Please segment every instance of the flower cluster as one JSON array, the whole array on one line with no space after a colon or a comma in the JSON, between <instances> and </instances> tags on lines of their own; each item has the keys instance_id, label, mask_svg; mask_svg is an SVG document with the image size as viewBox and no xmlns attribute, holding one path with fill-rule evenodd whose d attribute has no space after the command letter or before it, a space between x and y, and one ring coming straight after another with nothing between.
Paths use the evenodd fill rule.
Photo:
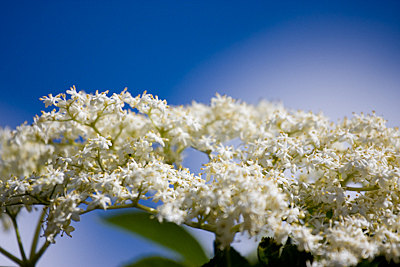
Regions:
<instances>
[{"instance_id":1,"label":"flower cluster","mask_svg":"<svg viewBox=\"0 0 400 267\"><path fill-rule=\"evenodd\" d=\"M70 234L73 230L70 220L79 221L81 215L95 209L112 209L136 207L155 214L158 218L214 232L221 248L229 246L237 232L248 232L251 236L267 234L283 245L289 238L300 249L311 253L314 258L313 265L355 265L363 259L372 259L379 255L400 263L400 133L398 129L386 127L383 119L375 115L359 115L333 123L322 115L284 109L283 105L266 102L250 105L225 96L216 95L209 106L195 102L188 106L169 107L166 102L146 93L135 97L126 91L108 97L107 92L91 94L79 92L73 87L64 94L51 95L41 98L46 106L55 108L36 117L31 125L23 124L15 130L4 129L0 130L0 218L11 212L15 213L23 207L29 208L35 205L44 205L48 208L44 226L46 239L51 243L59 233ZM209 160L197 175L181 165L187 147L207 154ZM151 208L146 204L150 200L156 203L157 208Z\"/></svg>"}]
</instances>

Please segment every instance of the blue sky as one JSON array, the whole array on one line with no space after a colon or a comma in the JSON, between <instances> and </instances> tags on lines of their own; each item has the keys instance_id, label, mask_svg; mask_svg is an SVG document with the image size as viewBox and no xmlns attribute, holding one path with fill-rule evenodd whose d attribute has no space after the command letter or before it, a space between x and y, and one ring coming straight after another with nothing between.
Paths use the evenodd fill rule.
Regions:
<instances>
[{"instance_id":1,"label":"blue sky","mask_svg":"<svg viewBox=\"0 0 400 267\"><path fill-rule=\"evenodd\" d=\"M127 86L133 95L145 90L167 100L171 104L186 104L193 100L207 102L217 92L230 95L253 103L262 98L281 101L288 107L323 112L334 120L355 112L376 112L388 119L391 126L400 126L400 104L400 1L156 1L0 1L0 125L14 127L38 114L43 107L38 98L46 94L63 92L73 85L87 92L109 90L117 93ZM98 222L98 213L82 217L72 238L64 237L43 257L38 266L115 266L120 263L157 249ZM9 263L0 257L0 265Z\"/></svg>"}]
</instances>

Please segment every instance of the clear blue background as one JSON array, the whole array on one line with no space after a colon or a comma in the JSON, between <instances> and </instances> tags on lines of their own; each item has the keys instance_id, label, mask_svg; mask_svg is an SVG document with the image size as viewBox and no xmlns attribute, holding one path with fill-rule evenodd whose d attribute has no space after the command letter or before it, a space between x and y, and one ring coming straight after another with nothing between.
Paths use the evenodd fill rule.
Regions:
<instances>
[{"instance_id":1,"label":"clear blue background","mask_svg":"<svg viewBox=\"0 0 400 267\"><path fill-rule=\"evenodd\" d=\"M38 114L43 107L38 98L44 95L63 92L73 85L87 92L109 90L117 93L127 86L133 95L145 90L167 100L171 104L188 104L192 99L206 103L216 92L225 93L250 102L263 98L282 101L289 107L323 112L333 119L345 116L351 116L351 112L368 112L375 110L389 120L391 126L399 126L400 98L400 1L140 1L4 1L0 1L0 125L14 127ZM153 246L103 225L98 220L98 214L83 216L72 238L61 237L42 259L39 266L115 266L129 259L160 250ZM0 246L13 247L12 236L6 235L5 239L0 239ZM29 231L31 217L23 216L21 221ZM210 244L211 236L202 237L206 244ZM10 263L0 256L0 265ZM194 166L195 162L187 160L188 166Z\"/></svg>"}]
</instances>

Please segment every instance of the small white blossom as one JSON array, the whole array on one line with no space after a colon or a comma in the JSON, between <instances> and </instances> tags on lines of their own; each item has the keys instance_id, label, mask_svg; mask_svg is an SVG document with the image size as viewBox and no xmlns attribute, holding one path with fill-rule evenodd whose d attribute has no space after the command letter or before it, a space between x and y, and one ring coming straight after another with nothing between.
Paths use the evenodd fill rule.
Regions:
<instances>
[{"instance_id":1,"label":"small white blossom","mask_svg":"<svg viewBox=\"0 0 400 267\"><path fill-rule=\"evenodd\" d=\"M229 246L238 232L246 232L251 236L270 235L279 243L293 242L301 250L305 250L315 256L311 266L346 266L381 255L396 263L400 262L400 133L397 128L387 128L384 119L375 115L357 115L334 124L321 114L285 109L282 104L263 101L256 105L247 104L226 96L216 95L209 105L194 102L187 106L168 106L166 101L146 93L134 97L126 90L108 97L107 92L85 93L73 87L64 94L50 95L41 98L45 106L55 108L36 117L30 126L26 123L13 130L0 128L0 215L13 207L17 212L22 206L44 205L49 209L43 226L46 239L52 243L60 232L70 235L73 230L70 220L79 221L82 214L92 210L135 206L153 212L158 219L206 229L215 233L221 248ZM208 156L208 161L202 167L202 173L196 174L182 166L182 156L187 148L198 150ZM141 200L151 200L158 204L157 209L137 205Z\"/></svg>"}]
</instances>

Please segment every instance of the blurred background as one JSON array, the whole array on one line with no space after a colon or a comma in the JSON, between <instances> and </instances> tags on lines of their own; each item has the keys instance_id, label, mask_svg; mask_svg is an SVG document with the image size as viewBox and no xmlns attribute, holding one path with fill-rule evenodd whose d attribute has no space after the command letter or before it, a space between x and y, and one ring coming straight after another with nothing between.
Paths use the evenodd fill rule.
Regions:
<instances>
[{"instance_id":1,"label":"blurred background","mask_svg":"<svg viewBox=\"0 0 400 267\"><path fill-rule=\"evenodd\" d=\"M11 1L1 0L0 5L0 126L15 127L25 121L31 122L34 115L44 108L38 98L44 95L62 93L72 85L87 92L102 91L119 92L126 87L134 95L147 91L167 100L172 105L189 104L192 100L207 103L216 92L254 103L262 99L281 101L289 108L322 112L333 120L356 113L375 111L386 118L389 126L400 126L400 1L132 1L71 0L67 1ZM120 266L125 262L151 254L173 255L149 243L103 224L99 218L106 214L100 212L83 215L81 222L74 225L76 230L71 238L65 236L57 239L56 245L50 247L37 266ZM29 237L36 221L36 215L23 214L20 219L23 227L22 234ZM1 234L0 245L16 252L17 248L13 235ZM244 238L235 245L244 255L254 249L255 243ZM201 241L211 250L212 236L196 232ZM0 255L0 266L14 264ZM187 160L187 166L196 166L196 162Z\"/></svg>"}]
</instances>

